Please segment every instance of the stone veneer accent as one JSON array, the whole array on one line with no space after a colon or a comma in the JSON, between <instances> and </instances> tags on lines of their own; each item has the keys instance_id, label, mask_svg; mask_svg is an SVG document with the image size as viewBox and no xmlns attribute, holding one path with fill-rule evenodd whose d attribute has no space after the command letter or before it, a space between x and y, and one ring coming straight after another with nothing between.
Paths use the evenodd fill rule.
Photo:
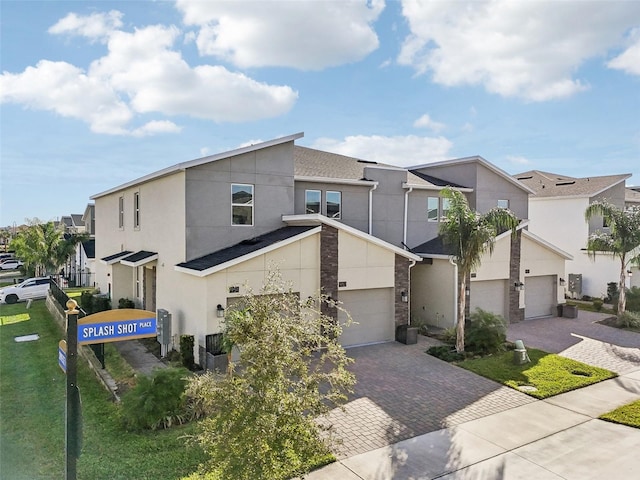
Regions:
<instances>
[{"instance_id":1,"label":"stone veneer accent","mask_svg":"<svg viewBox=\"0 0 640 480\"><path fill-rule=\"evenodd\" d=\"M321 229L320 248L320 282L323 294L328 295L335 300L339 301L338 284L338 231L336 228L323 224ZM337 321L339 311L323 302L321 306L321 313L330 317Z\"/></svg>"},{"instance_id":2,"label":"stone veneer accent","mask_svg":"<svg viewBox=\"0 0 640 480\"><path fill-rule=\"evenodd\" d=\"M517 323L524 320L524 309L519 307L520 292L514 289L514 284L520 281L521 259L521 238L522 234L521 230L517 230L516 235L511 237L510 274L509 276L508 291L509 302L508 323Z\"/></svg>"},{"instance_id":3,"label":"stone veneer accent","mask_svg":"<svg viewBox=\"0 0 640 480\"><path fill-rule=\"evenodd\" d=\"M395 258L395 270L394 274L395 280L395 290L394 294L395 312L395 326L406 325L409 323L409 302L402 302L402 291L409 293L410 274L409 276L411 260L396 253Z\"/></svg>"}]
</instances>

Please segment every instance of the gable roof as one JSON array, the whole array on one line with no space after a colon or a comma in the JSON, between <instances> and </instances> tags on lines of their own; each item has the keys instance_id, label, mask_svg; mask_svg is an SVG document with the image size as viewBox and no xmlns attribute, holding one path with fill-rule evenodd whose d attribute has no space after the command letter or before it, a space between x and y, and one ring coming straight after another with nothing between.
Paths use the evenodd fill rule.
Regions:
<instances>
[{"instance_id":1,"label":"gable roof","mask_svg":"<svg viewBox=\"0 0 640 480\"><path fill-rule=\"evenodd\" d=\"M302 132L264 142L243 147L233 150L212 155L180 163L174 165L139 178L94 195L89 198L93 200L119 191L130 187L144 183L194 167L220 160L281 144L294 141L305 136Z\"/></svg>"},{"instance_id":2,"label":"gable roof","mask_svg":"<svg viewBox=\"0 0 640 480\"><path fill-rule=\"evenodd\" d=\"M72 214L70 215L73 225L77 227L85 226L85 225L82 214Z\"/></svg>"},{"instance_id":3,"label":"gable roof","mask_svg":"<svg viewBox=\"0 0 640 480\"><path fill-rule=\"evenodd\" d=\"M528 193L535 193L531 188L518 180L503 170L488 161L482 157L475 155L477 156L466 157L441 161L428 163L409 167L410 172L420 169L427 169L435 167L450 166L462 165L472 163L478 163L514 185Z\"/></svg>"},{"instance_id":4,"label":"gable roof","mask_svg":"<svg viewBox=\"0 0 640 480\"><path fill-rule=\"evenodd\" d=\"M420 261L422 258L411 251L398 247L379 238L362 231L320 214L302 214L300 215L283 215L282 220L290 225L318 225L325 224L346 232L352 235L367 241L381 247L392 251L397 254L405 257L411 260Z\"/></svg>"},{"instance_id":5,"label":"gable roof","mask_svg":"<svg viewBox=\"0 0 640 480\"><path fill-rule=\"evenodd\" d=\"M625 202L628 203L636 204L640 204L640 192L637 187L627 187L625 190Z\"/></svg>"},{"instance_id":6,"label":"gable roof","mask_svg":"<svg viewBox=\"0 0 640 480\"><path fill-rule=\"evenodd\" d=\"M513 176L518 180L526 185L535 192L535 197L541 198L558 197L593 197L622 182L631 177L631 174L626 174L580 178L567 176L536 170L521 173Z\"/></svg>"},{"instance_id":7,"label":"gable roof","mask_svg":"<svg viewBox=\"0 0 640 480\"><path fill-rule=\"evenodd\" d=\"M175 270L201 277L209 275L237 264L300 239L305 234L310 234L319 232L316 226L287 226L251 239L245 240L234 245L186 262L181 263L175 266Z\"/></svg>"},{"instance_id":8,"label":"gable roof","mask_svg":"<svg viewBox=\"0 0 640 480\"><path fill-rule=\"evenodd\" d=\"M82 243L82 247L85 253L86 257L90 259L94 259L95 257L95 239L90 239Z\"/></svg>"},{"instance_id":9,"label":"gable roof","mask_svg":"<svg viewBox=\"0 0 640 480\"><path fill-rule=\"evenodd\" d=\"M295 179L299 181L322 181L330 179L333 182L343 180L350 182L366 182L372 184L376 182L366 178L365 173L365 167L372 167L388 168L400 170L404 169L390 165L356 158L296 145L294 148L294 171Z\"/></svg>"}]
</instances>

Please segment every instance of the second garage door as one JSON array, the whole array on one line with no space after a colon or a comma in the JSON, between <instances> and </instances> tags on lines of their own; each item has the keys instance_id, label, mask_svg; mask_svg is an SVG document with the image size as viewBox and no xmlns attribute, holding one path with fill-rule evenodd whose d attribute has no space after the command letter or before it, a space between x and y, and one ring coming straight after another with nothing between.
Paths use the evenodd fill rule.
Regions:
<instances>
[{"instance_id":1,"label":"second garage door","mask_svg":"<svg viewBox=\"0 0 640 480\"><path fill-rule=\"evenodd\" d=\"M352 346L391 341L395 339L393 292L393 288L383 288L379 289L340 291L339 298L343 308L349 312L355 323L344 329L340 342L344 346ZM346 320L346 316L340 311L339 316L341 323Z\"/></svg>"},{"instance_id":2,"label":"second garage door","mask_svg":"<svg viewBox=\"0 0 640 480\"><path fill-rule=\"evenodd\" d=\"M478 308L501 316L505 319L506 305L506 295L507 289L505 280L486 280L482 281L472 281L470 287L470 312L472 313Z\"/></svg>"},{"instance_id":3,"label":"second garage door","mask_svg":"<svg viewBox=\"0 0 640 480\"><path fill-rule=\"evenodd\" d=\"M552 315L553 310L556 306L555 295L555 275L550 275L546 276L525 277L525 319Z\"/></svg>"}]
</instances>

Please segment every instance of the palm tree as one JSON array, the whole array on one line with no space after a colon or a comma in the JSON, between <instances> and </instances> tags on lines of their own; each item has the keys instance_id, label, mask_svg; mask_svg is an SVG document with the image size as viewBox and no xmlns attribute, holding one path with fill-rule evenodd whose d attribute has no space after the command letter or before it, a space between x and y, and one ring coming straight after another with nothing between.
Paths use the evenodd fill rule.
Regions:
<instances>
[{"instance_id":1,"label":"palm tree","mask_svg":"<svg viewBox=\"0 0 640 480\"><path fill-rule=\"evenodd\" d=\"M11 243L11 247L15 250L17 256L23 261L28 274L43 275L50 273L57 273L59 269L75 251L76 245L87 238L86 234L70 235L65 235L61 226L57 226L52 222L43 223L35 218L29 221L29 227L18 234Z\"/></svg>"},{"instance_id":2,"label":"palm tree","mask_svg":"<svg viewBox=\"0 0 640 480\"><path fill-rule=\"evenodd\" d=\"M443 239L443 243L452 249L451 255L458 268L458 319L456 327L456 352L464 352L465 313L466 309L466 283L472 271L480 266L482 257L487 251L491 254L494 248L496 236L500 233L512 229L514 236L518 223L518 219L510 210L502 208L493 208L483 215L471 210L466 199L462 193L447 186L441 193L444 198L449 199L449 208L445 217L445 221L440 224L439 232Z\"/></svg>"},{"instance_id":3,"label":"palm tree","mask_svg":"<svg viewBox=\"0 0 640 480\"><path fill-rule=\"evenodd\" d=\"M591 259L595 259L596 253L600 252L609 253L613 258L617 257L620 261L619 291L618 304L618 315L626 310L626 294L625 287L626 271L630 264L634 263L640 266L640 207L630 207L626 209L621 209L605 201L598 201L589 205L585 211L586 222L596 216L601 216L605 225L609 227L609 232L598 231L589 237L587 243L587 251Z\"/></svg>"}]
</instances>

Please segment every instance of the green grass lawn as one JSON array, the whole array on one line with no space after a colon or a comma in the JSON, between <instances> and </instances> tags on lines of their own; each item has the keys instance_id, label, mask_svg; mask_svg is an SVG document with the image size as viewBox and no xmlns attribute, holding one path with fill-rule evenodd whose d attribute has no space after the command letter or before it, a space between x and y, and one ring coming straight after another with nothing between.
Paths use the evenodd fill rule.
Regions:
<instances>
[{"instance_id":1,"label":"green grass lawn","mask_svg":"<svg viewBox=\"0 0 640 480\"><path fill-rule=\"evenodd\" d=\"M599 417L604 420L637 428L640 428L640 400L635 402L628 404L610 412L604 414Z\"/></svg>"},{"instance_id":2,"label":"green grass lawn","mask_svg":"<svg viewBox=\"0 0 640 480\"><path fill-rule=\"evenodd\" d=\"M513 351L509 351L499 354L480 358L468 359L456 364L461 367L510 387L524 392L536 398L542 399L599 382L617 376L616 374L607 370L587 365L583 363L539 350L530 348L526 350L532 362L522 365L518 365L513 362ZM522 386L535 388L535 390L528 391L522 390Z\"/></svg>"},{"instance_id":3,"label":"green grass lawn","mask_svg":"<svg viewBox=\"0 0 640 480\"><path fill-rule=\"evenodd\" d=\"M0 435L0 452L1 478L14 480L64 479L65 463L65 376L57 362L58 343L64 336L47 311L44 300L37 300L27 311L26 304L0 305L0 423L2 427ZM82 398L83 420L83 452L77 463L78 478L97 480L135 479L174 480L184 477L195 471L205 457L199 448L188 446L185 436L194 432L195 425L189 425L170 430L136 434L125 432L120 426L117 406L81 359L79 363L78 382ZM34 334L39 334L39 341L17 343L13 337Z\"/></svg>"}]
</instances>

